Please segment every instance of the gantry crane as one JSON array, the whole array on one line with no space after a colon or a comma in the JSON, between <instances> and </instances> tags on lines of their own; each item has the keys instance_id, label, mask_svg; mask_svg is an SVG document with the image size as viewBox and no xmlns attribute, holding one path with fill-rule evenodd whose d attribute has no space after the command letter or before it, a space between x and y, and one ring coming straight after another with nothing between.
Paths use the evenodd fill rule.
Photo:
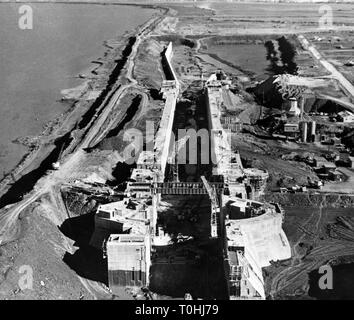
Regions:
<instances>
[{"instance_id":1,"label":"gantry crane","mask_svg":"<svg viewBox=\"0 0 354 320\"><path fill-rule=\"evenodd\" d=\"M182 139L175 141L174 148L169 158L169 162L172 168L173 181L175 182L179 182L178 171L178 155L180 151L185 145L187 142L189 138L189 136L184 136Z\"/></svg>"},{"instance_id":2,"label":"gantry crane","mask_svg":"<svg viewBox=\"0 0 354 320\"><path fill-rule=\"evenodd\" d=\"M220 208L215 187L216 186L211 186L204 176L201 176L202 181L208 193L209 197L211 201L211 238L217 238L218 236L218 214L220 214Z\"/></svg>"}]
</instances>

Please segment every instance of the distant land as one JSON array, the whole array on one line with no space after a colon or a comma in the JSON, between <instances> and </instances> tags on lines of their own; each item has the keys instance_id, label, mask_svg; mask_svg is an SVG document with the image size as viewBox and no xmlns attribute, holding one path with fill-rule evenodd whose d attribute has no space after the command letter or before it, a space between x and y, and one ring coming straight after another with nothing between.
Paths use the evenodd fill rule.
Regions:
<instances>
[{"instance_id":1,"label":"distant land","mask_svg":"<svg viewBox=\"0 0 354 320\"><path fill-rule=\"evenodd\" d=\"M41 2L46 3L50 2L63 3L85 3L108 4L139 4L162 3L191 3L195 2L202 3L222 2L233 3L253 3L257 2L268 3L353 3L354 0L214 0L210 1L200 0L101 0L73 0L75 1L67 0L28 0L30 1L22 0L23 1L15 0L0 0L0 3L16 2L17 3L37 3Z\"/></svg>"}]
</instances>

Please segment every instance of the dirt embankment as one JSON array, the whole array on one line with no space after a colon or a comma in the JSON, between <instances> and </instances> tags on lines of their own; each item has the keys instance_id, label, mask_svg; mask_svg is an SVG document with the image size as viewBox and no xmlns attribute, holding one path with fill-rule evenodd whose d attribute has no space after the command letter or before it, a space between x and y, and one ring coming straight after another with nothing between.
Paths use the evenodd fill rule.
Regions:
<instances>
[{"instance_id":1,"label":"dirt embankment","mask_svg":"<svg viewBox=\"0 0 354 320\"><path fill-rule=\"evenodd\" d=\"M151 38L143 42L139 47L137 55L133 72L133 75L140 85L145 87L151 89L159 90L163 79L162 75L161 64L161 53L163 50L163 46L157 41Z\"/></svg>"},{"instance_id":2,"label":"dirt embankment","mask_svg":"<svg viewBox=\"0 0 354 320\"><path fill-rule=\"evenodd\" d=\"M160 91L161 85L163 78L163 71L161 65L161 53L163 50L163 46L153 38L150 37L143 40L138 48L136 57L134 61L133 78L137 81L137 85L128 91L120 101L116 113L112 113L111 117L116 117L112 123L111 128L102 140L94 148L101 150L115 150L122 154L125 148L130 142L124 140L124 133L127 129L132 128L140 130L145 137L146 131L146 125L147 121L153 122L155 131L157 130L164 104Z\"/></svg>"},{"instance_id":3,"label":"dirt embankment","mask_svg":"<svg viewBox=\"0 0 354 320\"><path fill-rule=\"evenodd\" d=\"M85 153L81 150L74 154L74 161L63 162L59 171L48 174L46 167L36 181L32 181L36 191L33 195L34 202L23 209L19 206L17 211L22 211L16 224L21 232L15 240L1 246L0 265L0 299L112 299L110 293L106 290L107 278L107 268L106 261L102 259L102 252L95 250L88 245L90 236L93 230L94 212L98 204L109 200L78 192L71 193L64 188L62 195L59 185L66 183L75 184L75 179L83 180L85 183L114 181L115 166L121 159L115 150L99 151L95 150L90 153ZM82 131L86 131L86 127L91 125L91 116L95 117L96 111L92 112L92 105L97 105L97 99L103 99L99 97L93 101L79 101L77 106L81 105L83 109L74 108L73 113L66 115L65 121L58 125L57 132L52 128L48 132L49 136L43 136L48 146L56 136L62 134L68 130L72 133L71 138L64 146L64 151L68 143L80 143L82 136L76 130L73 134L70 130L82 123ZM117 49L106 56L107 64L103 75L95 83L101 90L115 83L120 72L115 72L115 79L112 78L112 70L118 71L116 57L121 57L121 52ZM19 269L24 265L29 266L33 273L33 289L21 289ZM154 17L152 29L160 18ZM2 210L15 210L17 205ZM148 99L144 96L144 107ZM92 115L86 117L88 111ZM45 154L45 150L41 150L41 154ZM59 149L63 147L58 143ZM76 163L79 158L80 164ZM25 195L26 200L30 198Z\"/></svg>"},{"instance_id":4,"label":"dirt embankment","mask_svg":"<svg viewBox=\"0 0 354 320\"><path fill-rule=\"evenodd\" d=\"M101 252L97 252L88 246L89 241L94 227L94 213L98 204L115 200L99 195L95 195L88 192L80 192L67 187L54 187L49 193L44 194L22 212L19 217L20 233L16 240L1 246L0 251L0 299L112 299L106 288L107 280L107 268ZM104 151L99 154L95 152L85 157L82 161L82 166L85 170L72 175L72 179L80 178L88 182L114 180L112 173L118 158L108 154ZM28 266L33 272L33 289L22 289L20 279L23 266Z\"/></svg>"},{"instance_id":5,"label":"dirt embankment","mask_svg":"<svg viewBox=\"0 0 354 320\"><path fill-rule=\"evenodd\" d=\"M0 299L70 299L94 299L97 297L108 299L109 295L103 286L95 291L91 289L86 280L79 277L75 273L65 261L69 257L75 255L74 241L67 238L62 234L58 227L67 217L51 204L50 198L44 197L21 214L20 220L22 229L20 240L12 242L1 247L0 264ZM24 279L29 279L27 283L29 287L24 286Z\"/></svg>"},{"instance_id":6,"label":"dirt embankment","mask_svg":"<svg viewBox=\"0 0 354 320\"><path fill-rule=\"evenodd\" d=\"M334 208L354 208L354 195L329 194L321 193L316 194L300 193L277 193L269 193L264 196L264 200L279 203L283 206L292 207L310 207L319 206L321 203L323 207Z\"/></svg>"},{"instance_id":7,"label":"dirt embankment","mask_svg":"<svg viewBox=\"0 0 354 320\"><path fill-rule=\"evenodd\" d=\"M62 192L63 200L69 213L71 217L81 216L90 213L94 212L98 205L97 200L89 194L82 193L69 189L63 188Z\"/></svg>"}]
</instances>

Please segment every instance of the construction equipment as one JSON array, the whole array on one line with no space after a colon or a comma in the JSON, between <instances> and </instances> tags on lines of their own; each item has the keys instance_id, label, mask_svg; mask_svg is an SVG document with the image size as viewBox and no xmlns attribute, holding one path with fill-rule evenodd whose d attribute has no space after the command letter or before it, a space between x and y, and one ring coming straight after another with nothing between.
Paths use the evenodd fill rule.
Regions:
<instances>
[{"instance_id":1,"label":"construction equipment","mask_svg":"<svg viewBox=\"0 0 354 320\"><path fill-rule=\"evenodd\" d=\"M212 187L206 179L205 176L201 176L202 181L208 193L209 197L211 201L211 238L217 238L218 236L218 214L220 214L220 208L217 197L215 186Z\"/></svg>"},{"instance_id":2,"label":"construction equipment","mask_svg":"<svg viewBox=\"0 0 354 320\"><path fill-rule=\"evenodd\" d=\"M57 161L52 163L52 169L55 170L59 170L60 168L60 159L64 149L65 142L64 142L61 147L60 152L59 152Z\"/></svg>"}]
</instances>

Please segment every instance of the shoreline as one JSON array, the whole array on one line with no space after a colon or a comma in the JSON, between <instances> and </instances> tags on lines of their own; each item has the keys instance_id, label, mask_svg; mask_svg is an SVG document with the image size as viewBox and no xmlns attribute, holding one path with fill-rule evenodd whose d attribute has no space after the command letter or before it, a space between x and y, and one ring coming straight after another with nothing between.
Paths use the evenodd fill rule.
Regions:
<instances>
[{"instance_id":1,"label":"shoreline","mask_svg":"<svg viewBox=\"0 0 354 320\"><path fill-rule=\"evenodd\" d=\"M68 103L68 107L66 111L44 125L43 130L38 134L34 136L26 136L13 140L13 142L24 145L28 150L19 162L14 167L14 168L5 174L0 181L0 198L6 194L12 185L24 176L39 167L42 163L56 147L55 141L59 139L64 135L75 131L75 127L90 109L97 97L89 99L81 97L94 93L98 95L102 92L118 60L122 57L123 50L130 38L135 36L144 26L158 16L163 16L169 9L161 6L151 5L147 7L159 11L152 14L148 20L142 23L132 30L128 31L121 35L111 39L104 39L102 43L103 51L99 57L90 61L88 67L78 73L73 77L84 80L78 86L71 88L61 89L62 103ZM63 91L75 93L76 97L65 98ZM37 3L55 3L52 1L46 1ZM60 1L61 4L75 4ZM0 2L0 3L22 3L20 2ZM83 73L87 74L83 79L80 75ZM139 7L148 8L144 5L135 5ZM115 3L114 5L125 5ZM100 83L103 79L104 84ZM99 89L95 88L97 85Z\"/></svg>"}]
</instances>

